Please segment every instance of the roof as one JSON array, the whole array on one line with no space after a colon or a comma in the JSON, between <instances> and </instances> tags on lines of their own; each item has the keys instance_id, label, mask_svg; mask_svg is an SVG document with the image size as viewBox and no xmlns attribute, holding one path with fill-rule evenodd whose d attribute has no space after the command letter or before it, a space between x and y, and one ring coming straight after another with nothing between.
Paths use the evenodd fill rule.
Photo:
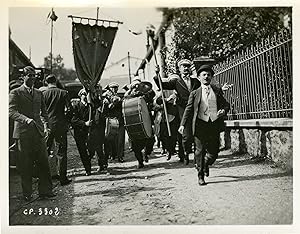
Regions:
<instances>
[{"instance_id":1,"label":"roof","mask_svg":"<svg viewBox=\"0 0 300 234\"><path fill-rule=\"evenodd\" d=\"M29 59L17 45L10 37L9 39L9 49L12 49L16 51L17 55L20 59L20 60L24 61L25 64L23 65L27 64L25 65L32 66L34 69L35 67L31 61Z\"/></svg>"}]
</instances>

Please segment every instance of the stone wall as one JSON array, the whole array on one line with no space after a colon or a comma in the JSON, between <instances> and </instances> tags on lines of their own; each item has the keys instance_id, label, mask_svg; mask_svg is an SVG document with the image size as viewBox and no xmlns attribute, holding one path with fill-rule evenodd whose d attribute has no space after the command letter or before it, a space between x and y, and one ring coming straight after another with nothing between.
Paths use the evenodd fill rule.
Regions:
<instances>
[{"instance_id":1,"label":"stone wall","mask_svg":"<svg viewBox=\"0 0 300 234\"><path fill-rule=\"evenodd\" d=\"M274 129L274 128L257 127L257 128L252 127L248 128L244 126L242 127L227 127L225 131L221 133L221 148L231 149L234 153L248 153L255 157L262 157L267 158L271 160L277 164L289 170L293 169L293 140L292 127L286 128L288 127Z\"/></svg>"}]
</instances>

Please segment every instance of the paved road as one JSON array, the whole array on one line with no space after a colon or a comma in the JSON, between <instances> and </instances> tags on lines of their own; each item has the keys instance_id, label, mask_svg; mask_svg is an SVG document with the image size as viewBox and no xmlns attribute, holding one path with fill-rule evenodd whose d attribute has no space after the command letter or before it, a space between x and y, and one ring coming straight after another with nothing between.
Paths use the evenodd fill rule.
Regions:
<instances>
[{"instance_id":1,"label":"paved road","mask_svg":"<svg viewBox=\"0 0 300 234\"><path fill-rule=\"evenodd\" d=\"M20 191L18 175L10 175L10 224L15 225L21 224L52 225L154 225L160 224L173 225L208 225L227 224L234 225L257 224L261 225L292 224L293 220L293 176L268 162L261 162L251 159L249 155L233 155L228 151L222 151L217 161L210 171L210 175L206 180L209 185L200 187L197 183L196 171L192 165L186 166L178 162L178 158L174 156L170 161L166 161L166 157L161 155L156 148L149 162L144 169L136 169L136 163L133 159L132 152L126 155L127 163L110 163L109 174L93 175L89 177L83 176L79 169L73 173L73 183L65 187L57 186L58 197L54 200L45 201L35 200L31 203L27 204L20 199ZM35 215L23 214L29 208L34 209ZM45 215L45 208L54 210L52 215ZM40 207L43 214L39 215Z\"/></svg>"}]
</instances>

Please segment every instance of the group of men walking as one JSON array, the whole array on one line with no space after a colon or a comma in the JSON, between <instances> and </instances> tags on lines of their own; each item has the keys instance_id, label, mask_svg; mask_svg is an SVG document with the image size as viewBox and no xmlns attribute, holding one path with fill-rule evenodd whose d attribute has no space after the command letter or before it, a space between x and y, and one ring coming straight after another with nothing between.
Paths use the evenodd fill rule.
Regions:
<instances>
[{"instance_id":1,"label":"group of men walking","mask_svg":"<svg viewBox=\"0 0 300 234\"><path fill-rule=\"evenodd\" d=\"M68 92L55 86L57 81L54 75L48 75L45 81L48 86L39 90L34 88L35 70L31 67L25 67L23 76L24 84L18 88L14 89L10 92L9 111L10 118L15 121L13 136L16 140L19 153L18 164L21 177L24 198L28 201L32 199L32 172L33 164L36 163L38 170L39 184L38 188L39 196L43 198L53 197L57 194L52 192L52 183L48 160L54 140L58 149L59 167L59 179L62 186L71 183L71 179L67 178L67 133L70 122L74 130L74 136L80 157L87 175L91 175L91 158L97 154L99 173L107 171L109 154L123 163L124 159L125 124L122 109L123 100L117 93L119 85L115 83L108 84L103 94L100 86L95 87L94 93L83 89L78 93L80 100L72 105L68 96ZM156 95L150 82L142 81L137 78L133 80L123 98L130 98L140 96L145 99L149 113L157 113L151 117L151 125L159 124L158 138L162 140L162 145L168 152L168 161L175 152L176 141L178 143L178 153L179 161L189 165L189 154L193 152L193 144L195 149L194 162L198 172L199 185L205 185L204 176L209 176L209 166L215 162L219 151L219 133L223 130L224 124L223 118L229 110L229 103L223 98L223 91L230 87L226 86L220 88L211 84L214 72L210 66L202 65L197 71L197 78L191 76L191 70L192 62L186 59L178 61L179 74L173 74L167 79L163 78L161 83L164 90L172 90L170 96L165 98L168 116L163 115L162 108L156 108L162 105L162 98L161 91ZM144 162L148 162L155 141L154 136L144 139L130 139L132 149L138 162L138 168L144 168ZM117 120L117 128L116 137L108 138L108 121L111 117ZM155 76L154 80L159 88L159 76ZM167 130L167 120L170 125L171 137ZM157 114L160 113L160 120L155 122ZM159 75L159 66L155 71Z\"/></svg>"}]
</instances>

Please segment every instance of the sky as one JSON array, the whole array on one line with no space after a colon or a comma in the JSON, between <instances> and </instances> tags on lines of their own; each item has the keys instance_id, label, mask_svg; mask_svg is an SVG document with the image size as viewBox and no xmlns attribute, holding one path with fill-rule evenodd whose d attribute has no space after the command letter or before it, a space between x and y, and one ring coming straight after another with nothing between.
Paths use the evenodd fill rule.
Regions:
<instances>
[{"instance_id":1,"label":"sky","mask_svg":"<svg viewBox=\"0 0 300 234\"><path fill-rule=\"evenodd\" d=\"M128 51L132 57L144 58L146 51L146 26L150 24L154 25L157 30L161 22L161 13L154 8L99 8L99 19L104 19L115 20L123 22L119 27L113 46L106 65L113 63L127 56ZM44 59L50 52L50 46L51 24L49 19L47 19L48 14L52 9L48 7L9 7L9 23L11 31L11 37L26 55L31 58L32 63L37 67L42 66ZM72 49L72 20L66 16L69 15L96 18L97 14L97 8L54 8L55 13L59 18L54 22L53 37L53 55L55 56L59 54L63 57L63 61L66 68L74 68L74 63ZM129 32L129 30L139 32L143 33L137 36Z\"/></svg>"}]
</instances>

